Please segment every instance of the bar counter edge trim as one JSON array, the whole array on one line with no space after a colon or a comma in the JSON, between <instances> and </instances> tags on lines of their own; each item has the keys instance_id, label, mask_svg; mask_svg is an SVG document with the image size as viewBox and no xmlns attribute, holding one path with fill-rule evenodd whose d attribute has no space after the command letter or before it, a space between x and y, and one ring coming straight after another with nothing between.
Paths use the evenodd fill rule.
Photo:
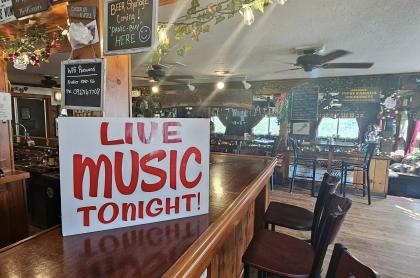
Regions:
<instances>
[{"instance_id":1,"label":"bar counter edge trim","mask_svg":"<svg viewBox=\"0 0 420 278\"><path fill-rule=\"evenodd\" d=\"M187 277L194 277L201 274L209 265L213 256L222 244L224 240L234 228L241 217L236 217L245 212L249 202L254 201L264 187L266 187L277 162L273 157L271 163L252 181L246 187L235 200L217 220L209 226L207 230L201 235L199 239L192 244L185 252L163 276L164 278ZM249 158L269 160L269 157L261 157L246 155Z\"/></svg>"}]
</instances>

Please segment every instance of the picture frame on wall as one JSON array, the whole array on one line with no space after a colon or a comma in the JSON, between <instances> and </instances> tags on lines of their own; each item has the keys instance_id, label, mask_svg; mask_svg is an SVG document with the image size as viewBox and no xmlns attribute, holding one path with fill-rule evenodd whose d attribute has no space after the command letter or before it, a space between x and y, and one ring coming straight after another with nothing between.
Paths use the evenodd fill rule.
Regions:
<instances>
[{"instance_id":1,"label":"picture frame on wall","mask_svg":"<svg viewBox=\"0 0 420 278\"><path fill-rule=\"evenodd\" d=\"M310 122L294 122L292 126L292 131L293 135L304 135L309 136L310 134Z\"/></svg>"}]
</instances>

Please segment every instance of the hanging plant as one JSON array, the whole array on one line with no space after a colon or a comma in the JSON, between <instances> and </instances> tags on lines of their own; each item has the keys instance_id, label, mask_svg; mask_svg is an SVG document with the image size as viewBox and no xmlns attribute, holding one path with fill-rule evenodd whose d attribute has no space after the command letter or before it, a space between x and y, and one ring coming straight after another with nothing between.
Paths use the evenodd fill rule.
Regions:
<instances>
[{"instance_id":1,"label":"hanging plant","mask_svg":"<svg viewBox=\"0 0 420 278\"><path fill-rule=\"evenodd\" d=\"M62 29L58 32L46 33L45 30L34 29L31 31L27 31L24 35L13 38L6 37L4 36L0 37L0 48L3 53L4 59L13 65L16 69L25 70L29 64L33 65L35 67L40 67L42 62L48 62L54 49L60 49L62 40L67 36L68 31L66 29Z\"/></svg>"}]
</instances>

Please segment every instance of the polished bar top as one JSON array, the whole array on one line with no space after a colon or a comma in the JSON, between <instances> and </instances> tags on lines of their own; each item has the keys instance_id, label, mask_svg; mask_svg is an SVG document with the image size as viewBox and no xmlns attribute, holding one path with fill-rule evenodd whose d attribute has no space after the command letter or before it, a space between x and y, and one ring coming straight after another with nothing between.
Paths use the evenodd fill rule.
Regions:
<instances>
[{"instance_id":1,"label":"polished bar top","mask_svg":"<svg viewBox=\"0 0 420 278\"><path fill-rule=\"evenodd\" d=\"M182 256L198 250L197 244L204 246L217 238L222 229L228 229L228 224L235 215L235 210L239 209L241 203L248 202L251 195L262 182L269 177L275 166L275 160L271 158L232 155L212 154L210 164L210 213L205 215L169 221L66 237L62 237L60 227L56 227L33 237L0 250L0 277L145 277L150 278L163 276Z\"/></svg>"},{"instance_id":2,"label":"polished bar top","mask_svg":"<svg viewBox=\"0 0 420 278\"><path fill-rule=\"evenodd\" d=\"M14 182L17 181L27 179L31 176L30 175L28 172L20 171L12 171L10 172L6 172L4 177L0 177L0 185L1 185Z\"/></svg>"}]
</instances>

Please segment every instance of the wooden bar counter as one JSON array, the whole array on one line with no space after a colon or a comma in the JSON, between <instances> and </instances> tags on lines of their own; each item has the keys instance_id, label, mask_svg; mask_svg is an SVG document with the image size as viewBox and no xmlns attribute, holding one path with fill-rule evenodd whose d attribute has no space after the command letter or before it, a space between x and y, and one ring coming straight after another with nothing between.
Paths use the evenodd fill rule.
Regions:
<instances>
[{"instance_id":1,"label":"wooden bar counter","mask_svg":"<svg viewBox=\"0 0 420 278\"><path fill-rule=\"evenodd\" d=\"M199 277L207 270L207 277L241 277L243 270L241 258L256 229L263 228L262 216L268 204L269 182L275 166L275 160L270 158L247 156L212 154L210 169L210 213L206 215L150 224L66 237L62 236L59 226L0 250L0 277L162 277Z\"/></svg>"}]
</instances>

